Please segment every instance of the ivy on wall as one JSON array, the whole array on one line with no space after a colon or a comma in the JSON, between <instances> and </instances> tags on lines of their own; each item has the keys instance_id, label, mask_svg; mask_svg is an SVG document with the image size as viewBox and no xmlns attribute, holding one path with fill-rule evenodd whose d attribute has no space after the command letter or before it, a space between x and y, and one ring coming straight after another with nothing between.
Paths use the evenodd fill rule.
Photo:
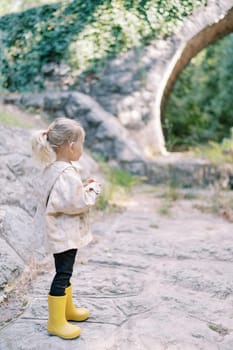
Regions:
<instances>
[{"instance_id":1,"label":"ivy on wall","mask_svg":"<svg viewBox=\"0 0 233 350\"><path fill-rule=\"evenodd\" d=\"M53 62L57 63L66 62L72 67L72 72L78 76L84 73L99 69L108 58L135 47L146 46L153 38L165 37L177 29L179 23L182 23L183 18L191 13L196 6L206 2L202 0L191 1L185 0L104 0L72 0L53 3L31 8L19 13L11 13L0 17L0 44L2 48L0 55L0 88L10 91L39 91L45 88L41 71L45 63ZM41 1L29 0L28 5L38 5ZM27 2L22 0L22 8L25 9Z\"/></svg>"}]
</instances>

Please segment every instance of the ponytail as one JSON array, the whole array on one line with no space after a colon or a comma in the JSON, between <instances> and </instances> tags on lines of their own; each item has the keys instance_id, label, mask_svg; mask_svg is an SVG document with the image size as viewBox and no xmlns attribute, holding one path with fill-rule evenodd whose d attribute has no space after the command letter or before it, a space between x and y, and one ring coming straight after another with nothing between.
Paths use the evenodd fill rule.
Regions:
<instances>
[{"instance_id":1,"label":"ponytail","mask_svg":"<svg viewBox=\"0 0 233 350\"><path fill-rule=\"evenodd\" d=\"M55 160L55 153L53 149L47 139L48 131L39 130L33 134L31 142L32 144L32 153L35 159L45 166L50 164L51 163Z\"/></svg>"},{"instance_id":2,"label":"ponytail","mask_svg":"<svg viewBox=\"0 0 233 350\"><path fill-rule=\"evenodd\" d=\"M35 158L42 164L46 166L52 163L56 158L56 150L67 142L78 142L82 145L85 137L85 133L81 125L77 121L66 118L58 118L50 124L47 130L42 130L35 132L32 138L32 152Z\"/></svg>"}]
</instances>

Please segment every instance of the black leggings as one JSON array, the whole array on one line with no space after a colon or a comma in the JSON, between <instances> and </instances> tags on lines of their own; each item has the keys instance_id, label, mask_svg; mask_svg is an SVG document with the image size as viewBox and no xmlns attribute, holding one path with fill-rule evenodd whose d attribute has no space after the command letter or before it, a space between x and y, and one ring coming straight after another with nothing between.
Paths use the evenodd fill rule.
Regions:
<instances>
[{"instance_id":1,"label":"black leggings","mask_svg":"<svg viewBox=\"0 0 233 350\"><path fill-rule=\"evenodd\" d=\"M65 288L67 288L70 284L70 279L72 275L73 271L73 267L75 260L76 255L77 253L77 249L73 249L60 253L54 254L56 273L52 282L50 290L50 295L55 296L64 296L65 294Z\"/></svg>"}]
</instances>

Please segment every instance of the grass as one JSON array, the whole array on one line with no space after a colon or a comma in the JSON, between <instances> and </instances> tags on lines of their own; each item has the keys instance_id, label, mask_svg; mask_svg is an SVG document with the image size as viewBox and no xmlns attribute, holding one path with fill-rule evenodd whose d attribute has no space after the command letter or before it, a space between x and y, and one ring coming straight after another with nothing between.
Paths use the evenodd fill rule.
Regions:
<instances>
[{"instance_id":1,"label":"grass","mask_svg":"<svg viewBox=\"0 0 233 350\"><path fill-rule=\"evenodd\" d=\"M2 300L0 300L0 330L6 326L11 322L12 322L22 314L28 305L28 298L27 300L28 291L30 290L32 282L41 272L43 261L39 262L32 259L28 263L24 270L19 277L11 281L9 281L2 291L3 295ZM11 306L9 309L9 304Z\"/></svg>"},{"instance_id":2,"label":"grass","mask_svg":"<svg viewBox=\"0 0 233 350\"><path fill-rule=\"evenodd\" d=\"M94 154L93 156L99 164L101 172L105 175L106 183L103 189L102 193L100 197L97 201L96 206L97 210L119 211L123 209L128 198L133 188L137 185L142 184L143 178L136 176L134 176L128 172L123 169L116 167L111 167L98 155ZM159 208L159 213L166 216L170 215L170 212L173 206L173 203L181 199L188 200L192 200L197 198L196 194L192 192L183 192L178 185L172 182L163 190L163 193L159 195L161 198L161 204ZM151 188L151 186L149 192L157 192L157 187ZM145 193L148 191L144 188L141 192Z\"/></svg>"},{"instance_id":3,"label":"grass","mask_svg":"<svg viewBox=\"0 0 233 350\"><path fill-rule=\"evenodd\" d=\"M0 124L8 126L12 126L23 127L29 128L30 126L30 124L9 113L10 112L2 111L0 109Z\"/></svg>"},{"instance_id":4,"label":"grass","mask_svg":"<svg viewBox=\"0 0 233 350\"><path fill-rule=\"evenodd\" d=\"M229 334L230 332L230 330L224 327L220 324L212 323L213 322L209 323L208 327L213 331L218 333L222 336L225 336Z\"/></svg>"},{"instance_id":5,"label":"grass","mask_svg":"<svg viewBox=\"0 0 233 350\"><path fill-rule=\"evenodd\" d=\"M165 201L160 205L159 210L159 214L161 215L168 216L170 215L170 211L172 207L172 203L168 201Z\"/></svg>"},{"instance_id":6,"label":"grass","mask_svg":"<svg viewBox=\"0 0 233 350\"><path fill-rule=\"evenodd\" d=\"M192 200L197 198L197 196L195 193L191 192L182 191L182 189L178 186L173 183L168 184L163 191L159 196L162 200L159 209L159 213L162 215L169 216L171 210L173 206L173 203L179 200Z\"/></svg>"},{"instance_id":7,"label":"grass","mask_svg":"<svg viewBox=\"0 0 233 350\"><path fill-rule=\"evenodd\" d=\"M232 164L233 162L233 128L231 128L231 133L229 138L224 138L222 142L220 143L215 142L211 141L207 145L203 146L199 146L193 150L196 155L205 157L210 160L211 163L215 165Z\"/></svg>"},{"instance_id":8,"label":"grass","mask_svg":"<svg viewBox=\"0 0 233 350\"><path fill-rule=\"evenodd\" d=\"M21 109L14 105L4 104L0 101L0 125L3 125L11 127L31 128L35 129L42 128L40 129L47 128L48 122L48 121L45 117L41 116L39 112L34 110L29 111L27 108L27 111Z\"/></svg>"},{"instance_id":9,"label":"grass","mask_svg":"<svg viewBox=\"0 0 233 350\"><path fill-rule=\"evenodd\" d=\"M201 202L197 204L194 204L193 207L203 212L217 215L222 217L228 221L233 223L233 202L232 193L229 191L221 191L217 188L209 199L207 204L206 198L205 197L204 202Z\"/></svg>"},{"instance_id":10,"label":"grass","mask_svg":"<svg viewBox=\"0 0 233 350\"><path fill-rule=\"evenodd\" d=\"M103 187L102 193L97 201L96 206L97 210L108 210L113 211L120 210L124 207L124 203L127 199L133 187L140 183L140 178L131 174L125 170L119 167L112 167L107 164L99 155L93 153L93 156L98 163L101 171L104 174L106 181L105 185Z\"/></svg>"},{"instance_id":11,"label":"grass","mask_svg":"<svg viewBox=\"0 0 233 350\"><path fill-rule=\"evenodd\" d=\"M172 208L173 202L177 201L180 197L180 194L175 186L171 184L167 185L169 186L166 186L162 193L161 195L160 193L161 203L158 210L160 214L161 215L168 216L170 215L170 211Z\"/></svg>"}]
</instances>

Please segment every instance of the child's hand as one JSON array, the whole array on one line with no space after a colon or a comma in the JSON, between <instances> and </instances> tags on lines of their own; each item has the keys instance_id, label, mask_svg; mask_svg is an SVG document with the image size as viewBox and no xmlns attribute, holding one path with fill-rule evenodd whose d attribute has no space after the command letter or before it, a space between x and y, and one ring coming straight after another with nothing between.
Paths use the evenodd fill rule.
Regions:
<instances>
[{"instance_id":1,"label":"child's hand","mask_svg":"<svg viewBox=\"0 0 233 350\"><path fill-rule=\"evenodd\" d=\"M85 187L87 191L93 191L97 194L95 195L99 195L101 191L101 184L94 179L92 178L89 179L85 181L87 182L84 184L84 188Z\"/></svg>"}]
</instances>

